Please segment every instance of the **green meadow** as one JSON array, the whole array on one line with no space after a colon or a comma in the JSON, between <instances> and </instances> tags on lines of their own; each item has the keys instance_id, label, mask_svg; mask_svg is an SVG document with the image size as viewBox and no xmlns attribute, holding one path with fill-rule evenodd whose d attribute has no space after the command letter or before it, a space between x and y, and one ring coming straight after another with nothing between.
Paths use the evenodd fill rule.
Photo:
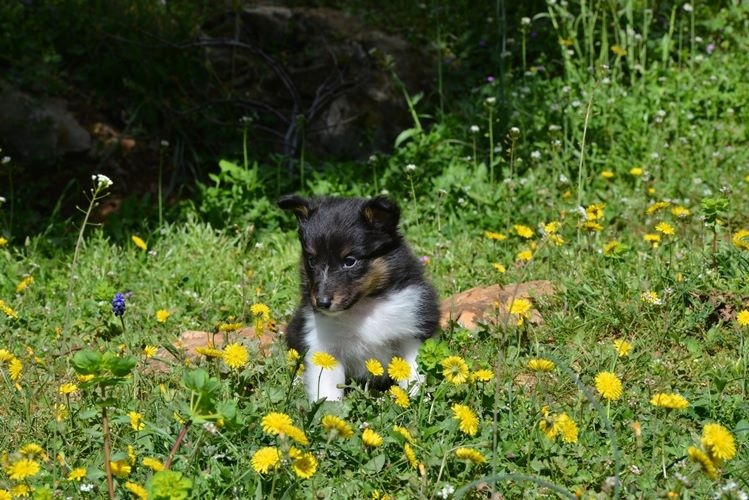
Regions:
<instances>
[{"instance_id":1,"label":"green meadow","mask_svg":"<svg viewBox=\"0 0 749 500\"><path fill-rule=\"evenodd\" d=\"M394 152L357 163L325 161L280 185L276 168L245 157L226 157L197 200L166 207L167 215L112 226L96 212L118 186L96 175L83 188L88 202L64 222L51 217L47 231L11 235L11 191L0 193L0 374L0 498L391 498L747 498L749 491L749 177L748 80L749 8L744 1L707 6L549 1L544 10L513 27L515 63L439 108L410 98L414 126L401 134ZM555 293L499 302L473 330L452 320L422 347L418 361L426 382L416 394L351 385L343 402L309 404L300 377L299 353L288 351L281 333L298 302L299 248L293 218L274 207L280 191L322 195L369 196L387 192L402 208L401 228L443 299L475 287L547 280ZM526 51L538 22L550 27L552 40L545 53ZM179 338L186 331L206 332L196 354L187 357ZM367 365L370 370L405 376L397 358L388 366ZM327 370L338 361L321 352L310 369Z\"/></svg>"}]
</instances>

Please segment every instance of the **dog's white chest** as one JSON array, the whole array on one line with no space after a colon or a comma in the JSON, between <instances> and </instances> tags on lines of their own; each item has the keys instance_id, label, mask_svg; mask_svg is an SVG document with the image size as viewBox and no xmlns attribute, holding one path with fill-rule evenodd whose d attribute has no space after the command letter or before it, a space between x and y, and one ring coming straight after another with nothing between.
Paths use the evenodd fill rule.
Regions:
<instances>
[{"instance_id":1,"label":"dog's white chest","mask_svg":"<svg viewBox=\"0 0 749 500\"><path fill-rule=\"evenodd\" d=\"M306 339L310 352L321 351L329 353L345 366L348 376L359 376L365 374L364 363L367 359L375 358L387 364L393 355L401 355L402 345L415 340L419 332L419 312L424 291L421 287L412 286L380 297L362 299L350 309L335 315L328 315L308 311L306 321Z\"/></svg>"}]
</instances>

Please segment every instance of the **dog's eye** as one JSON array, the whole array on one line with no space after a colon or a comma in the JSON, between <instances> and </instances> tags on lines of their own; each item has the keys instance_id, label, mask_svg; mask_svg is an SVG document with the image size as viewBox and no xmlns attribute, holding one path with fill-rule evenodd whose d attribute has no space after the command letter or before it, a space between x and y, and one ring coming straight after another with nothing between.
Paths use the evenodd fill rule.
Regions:
<instances>
[{"instance_id":1,"label":"dog's eye","mask_svg":"<svg viewBox=\"0 0 749 500\"><path fill-rule=\"evenodd\" d=\"M307 262L310 267L314 267L315 265L315 256L311 255L307 255Z\"/></svg>"},{"instance_id":2,"label":"dog's eye","mask_svg":"<svg viewBox=\"0 0 749 500\"><path fill-rule=\"evenodd\" d=\"M353 256L349 255L343 258L343 267L346 268L351 268L357 263L357 259Z\"/></svg>"}]
</instances>

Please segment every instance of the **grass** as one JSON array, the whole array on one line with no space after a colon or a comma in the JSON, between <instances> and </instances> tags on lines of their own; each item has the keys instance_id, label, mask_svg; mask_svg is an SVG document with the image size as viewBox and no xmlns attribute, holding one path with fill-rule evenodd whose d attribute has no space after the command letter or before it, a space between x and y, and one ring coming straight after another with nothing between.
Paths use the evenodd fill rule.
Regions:
<instances>
[{"instance_id":1,"label":"grass","mask_svg":"<svg viewBox=\"0 0 749 500\"><path fill-rule=\"evenodd\" d=\"M373 160L377 184L331 174L309 180L310 192L374 194L374 184L391 192L404 209L402 227L417 254L428 257L427 271L443 297L477 286L545 279L555 283L556 295L532 302L544 318L543 324L518 323L519 316L470 331L453 324L422 349L420 360L427 384L408 401L354 385L342 404L309 405L281 337L265 352L256 340L234 335L236 324L274 327L287 320L296 304L298 247L292 228L264 218L273 204L264 196L252 224L217 230L188 208L181 223L164 223L138 234L148 246L108 239L102 229L87 229L74 257L50 246L42 235L0 246L0 296L6 308L1 315L0 414L6 430L1 436L0 496L106 496L108 462L114 475L111 487L116 497L148 493L149 498L214 497L420 498L482 496L495 489L508 497L601 497L738 498L749 489L748 327L741 312L749 309L749 244L741 229L748 229L749 176L746 127L739 117L749 91L740 71L749 61L722 34L737 22L731 9L722 12L722 24L704 27L704 45L715 40L720 49L707 54L703 46L667 40L671 56L648 64L641 46L616 40L629 56L596 51L592 38L602 36L591 11L575 14L586 29L560 77L521 70L506 102L496 102L497 84L488 84L461 103L463 111L404 142L392 157ZM172 362L165 373L149 369L151 346L170 346L184 330L225 331L232 346L222 354ZM650 403L657 393L678 393L689 402L685 409L667 409ZM216 207L230 199L233 211L246 208L230 184L212 193ZM126 293L126 311L121 319L112 315L111 300L116 292ZM553 5L549 10L565 39L576 33ZM507 124L486 106L506 106L517 111ZM600 382L601 372L612 372L622 385L620 395L615 381ZM614 340L631 344L630 353L618 352ZM260 303L269 306L268 318L251 308ZM630 66L628 57L646 65L640 73ZM485 231L504 234L504 240L488 238ZM692 12L682 20L692 33ZM591 60L597 69L591 73L582 70Z\"/></svg>"}]
</instances>

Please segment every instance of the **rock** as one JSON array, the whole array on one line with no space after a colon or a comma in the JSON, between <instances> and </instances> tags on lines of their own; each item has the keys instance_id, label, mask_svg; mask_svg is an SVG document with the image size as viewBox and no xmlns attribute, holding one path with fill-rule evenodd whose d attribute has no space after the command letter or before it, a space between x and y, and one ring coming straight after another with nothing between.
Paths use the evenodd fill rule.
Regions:
<instances>
[{"instance_id":1,"label":"rock","mask_svg":"<svg viewBox=\"0 0 749 500\"><path fill-rule=\"evenodd\" d=\"M9 85L0 82L0 141L5 147L5 153L18 162L48 162L69 153L87 152L91 146L91 137L87 130L81 126L73 115L67 110L68 104L64 99L49 97L36 97L13 88Z\"/></svg>"},{"instance_id":2,"label":"rock","mask_svg":"<svg viewBox=\"0 0 749 500\"><path fill-rule=\"evenodd\" d=\"M523 283L509 284L502 287L498 285L470 289L445 299L442 303L441 327L446 329L450 321L455 321L462 326L470 330L475 330L479 327L479 323L490 324L503 323L509 320L506 305L509 299L516 298L528 298L532 299L555 294L555 287L550 281L540 280ZM534 308L531 312L530 324L539 324L543 321L539 312Z\"/></svg>"},{"instance_id":3,"label":"rock","mask_svg":"<svg viewBox=\"0 0 749 500\"><path fill-rule=\"evenodd\" d=\"M357 18L343 12L327 8L251 6L239 12L222 14L205 23L203 30L208 62L239 98L236 103L256 112L256 123L264 128L271 128L287 142L294 137L299 141L302 133L292 131L297 115L304 115L304 147L315 153L353 158L367 158L374 150L389 151L400 131L413 125L402 91L385 65L386 59L411 94L430 91L434 74L432 60L425 50L410 45L404 39L369 28ZM236 40L256 50L216 45L220 40Z\"/></svg>"},{"instance_id":4,"label":"rock","mask_svg":"<svg viewBox=\"0 0 749 500\"><path fill-rule=\"evenodd\" d=\"M210 332L189 330L181 333L178 339L172 342L172 346L185 358L191 361L195 360L199 355L197 351L198 347L214 347L221 350L225 343L225 334L221 332L214 334ZM256 343L260 353L264 356L270 355L270 347L276 335L275 329L268 329L259 337L251 326L230 333L229 338L230 342L240 342L246 344ZM148 370L154 372L168 372L170 366L178 361L169 350L162 347L158 351L155 357L148 360Z\"/></svg>"}]
</instances>

